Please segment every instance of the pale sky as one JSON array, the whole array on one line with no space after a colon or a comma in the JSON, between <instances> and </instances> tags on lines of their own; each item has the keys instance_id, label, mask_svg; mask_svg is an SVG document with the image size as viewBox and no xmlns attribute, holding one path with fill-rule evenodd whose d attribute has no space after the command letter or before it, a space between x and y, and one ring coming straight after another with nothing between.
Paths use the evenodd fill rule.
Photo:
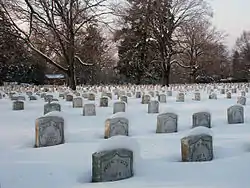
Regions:
<instances>
[{"instance_id":1,"label":"pale sky","mask_svg":"<svg viewBox=\"0 0 250 188\"><path fill-rule=\"evenodd\" d=\"M233 47L235 42L236 38L240 36L244 29L245 30L249 30L250 32L250 0L208 0L211 4L214 11L214 16L213 20L214 24L219 30L223 30L224 31L229 35L226 40L229 47Z\"/></svg>"}]
</instances>

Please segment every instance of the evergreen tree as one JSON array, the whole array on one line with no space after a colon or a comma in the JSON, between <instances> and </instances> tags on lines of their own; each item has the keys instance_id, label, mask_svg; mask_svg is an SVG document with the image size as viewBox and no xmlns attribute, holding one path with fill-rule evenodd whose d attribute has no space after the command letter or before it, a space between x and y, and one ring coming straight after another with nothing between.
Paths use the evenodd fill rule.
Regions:
<instances>
[{"instance_id":1,"label":"evergreen tree","mask_svg":"<svg viewBox=\"0 0 250 188\"><path fill-rule=\"evenodd\" d=\"M129 6L126 16L123 17L124 27L120 30L116 32L115 38L120 41L120 45L118 46L118 50L119 60L117 68L120 74L124 76L127 82L139 84L142 83L152 83L153 79L157 78L157 71L152 74L152 70L157 70L153 67L158 65L151 63L155 56L154 45L155 45L153 40L151 40L151 31L149 27L149 8L152 1L138 0L128 0Z\"/></svg>"}]
</instances>

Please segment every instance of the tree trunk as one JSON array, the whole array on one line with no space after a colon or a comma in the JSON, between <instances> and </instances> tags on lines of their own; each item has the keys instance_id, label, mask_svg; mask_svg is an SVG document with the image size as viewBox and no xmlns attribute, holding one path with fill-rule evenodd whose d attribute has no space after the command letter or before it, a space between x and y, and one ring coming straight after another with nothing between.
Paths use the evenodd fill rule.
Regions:
<instances>
[{"instance_id":1,"label":"tree trunk","mask_svg":"<svg viewBox=\"0 0 250 188\"><path fill-rule=\"evenodd\" d=\"M76 86L75 73L74 66L72 63L69 67L68 76L69 86L72 90L76 90Z\"/></svg>"},{"instance_id":2,"label":"tree trunk","mask_svg":"<svg viewBox=\"0 0 250 188\"><path fill-rule=\"evenodd\" d=\"M169 87L170 75L170 70L171 66L169 65L168 64L166 68L168 69L164 70L163 69L162 76L162 86L165 86Z\"/></svg>"}]
</instances>

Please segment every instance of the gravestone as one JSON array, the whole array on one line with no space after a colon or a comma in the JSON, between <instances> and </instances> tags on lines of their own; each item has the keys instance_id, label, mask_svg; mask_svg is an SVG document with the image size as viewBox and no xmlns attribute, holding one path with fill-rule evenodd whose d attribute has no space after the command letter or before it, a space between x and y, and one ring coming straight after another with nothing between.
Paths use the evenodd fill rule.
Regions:
<instances>
[{"instance_id":1,"label":"gravestone","mask_svg":"<svg viewBox=\"0 0 250 188\"><path fill-rule=\"evenodd\" d=\"M18 96L16 95L11 95L11 100L14 101L18 100Z\"/></svg>"},{"instance_id":2,"label":"gravestone","mask_svg":"<svg viewBox=\"0 0 250 188\"><path fill-rule=\"evenodd\" d=\"M225 94L225 89L223 87L220 91L220 94Z\"/></svg>"},{"instance_id":3,"label":"gravestone","mask_svg":"<svg viewBox=\"0 0 250 188\"><path fill-rule=\"evenodd\" d=\"M45 100L46 94L47 93L41 93L40 97L43 98L45 99L43 100ZM45 101L45 102L49 102L47 101ZM52 97L53 99L53 96Z\"/></svg>"},{"instance_id":4,"label":"gravestone","mask_svg":"<svg viewBox=\"0 0 250 188\"><path fill-rule=\"evenodd\" d=\"M112 117L108 119L107 119L105 123L105 134L104 138L106 139L111 137L114 136L119 135L128 136L129 132L129 122L127 118L123 117Z\"/></svg>"},{"instance_id":5,"label":"gravestone","mask_svg":"<svg viewBox=\"0 0 250 188\"><path fill-rule=\"evenodd\" d=\"M26 95L31 96L33 93L31 91L27 91L26 94Z\"/></svg>"},{"instance_id":6,"label":"gravestone","mask_svg":"<svg viewBox=\"0 0 250 188\"><path fill-rule=\"evenodd\" d=\"M83 106L83 99L81 97L77 97L73 99L73 108L82 108Z\"/></svg>"},{"instance_id":7,"label":"gravestone","mask_svg":"<svg viewBox=\"0 0 250 188\"><path fill-rule=\"evenodd\" d=\"M78 97L82 95L78 92L77 92L74 94Z\"/></svg>"},{"instance_id":8,"label":"gravestone","mask_svg":"<svg viewBox=\"0 0 250 188\"><path fill-rule=\"evenodd\" d=\"M108 97L104 97L106 96L100 98L100 107L108 107L108 99L109 101Z\"/></svg>"},{"instance_id":9,"label":"gravestone","mask_svg":"<svg viewBox=\"0 0 250 188\"><path fill-rule=\"evenodd\" d=\"M63 100L65 95L63 93L59 93L59 98L63 98Z\"/></svg>"},{"instance_id":10,"label":"gravestone","mask_svg":"<svg viewBox=\"0 0 250 188\"><path fill-rule=\"evenodd\" d=\"M26 101L26 100L25 96L19 95L17 98L17 100L22 101Z\"/></svg>"},{"instance_id":11,"label":"gravestone","mask_svg":"<svg viewBox=\"0 0 250 188\"><path fill-rule=\"evenodd\" d=\"M216 93L213 93L209 94L209 99L217 100L217 94Z\"/></svg>"},{"instance_id":12,"label":"gravestone","mask_svg":"<svg viewBox=\"0 0 250 188\"><path fill-rule=\"evenodd\" d=\"M108 92L106 94L107 98L108 96L112 101L112 93Z\"/></svg>"},{"instance_id":13,"label":"gravestone","mask_svg":"<svg viewBox=\"0 0 250 188\"><path fill-rule=\"evenodd\" d=\"M240 124L244 123L244 108L240 105L234 105L227 109L227 112L228 124Z\"/></svg>"},{"instance_id":14,"label":"gravestone","mask_svg":"<svg viewBox=\"0 0 250 188\"><path fill-rule=\"evenodd\" d=\"M232 93L235 93L233 94L237 93L237 88L232 88Z\"/></svg>"},{"instance_id":15,"label":"gravestone","mask_svg":"<svg viewBox=\"0 0 250 188\"><path fill-rule=\"evenodd\" d=\"M150 101L148 105L148 113L159 113L159 102L157 101Z\"/></svg>"},{"instance_id":16,"label":"gravestone","mask_svg":"<svg viewBox=\"0 0 250 188\"><path fill-rule=\"evenodd\" d=\"M167 96L171 97L172 95L172 91L170 90L167 91Z\"/></svg>"},{"instance_id":17,"label":"gravestone","mask_svg":"<svg viewBox=\"0 0 250 188\"><path fill-rule=\"evenodd\" d=\"M85 104L83 107L83 116L96 116L95 104L88 103L90 104Z\"/></svg>"},{"instance_id":18,"label":"gravestone","mask_svg":"<svg viewBox=\"0 0 250 188\"><path fill-rule=\"evenodd\" d=\"M32 95L29 96L30 101L37 100L37 97Z\"/></svg>"},{"instance_id":19,"label":"gravestone","mask_svg":"<svg viewBox=\"0 0 250 188\"><path fill-rule=\"evenodd\" d=\"M125 112L126 105L125 102L121 101L117 101L119 102L115 102L113 105L113 114L120 112Z\"/></svg>"},{"instance_id":20,"label":"gravestone","mask_svg":"<svg viewBox=\"0 0 250 188\"><path fill-rule=\"evenodd\" d=\"M17 100L13 102L13 107L12 105L13 108L12 109L16 111L20 110L24 110L24 102L23 101L19 101Z\"/></svg>"},{"instance_id":21,"label":"gravestone","mask_svg":"<svg viewBox=\"0 0 250 188\"><path fill-rule=\"evenodd\" d=\"M241 96L237 98L237 104L239 104L245 106L246 104L246 97L242 96Z\"/></svg>"},{"instance_id":22,"label":"gravestone","mask_svg":"<svg viewBox=\"0 0 250 188\"><path fill-rule=\"evenodd\" d=\"M93 101L95 101L95 94L91 93L88 95L88 100Z\"/></svg>"},{"instance_id":23,"label":"gravestone","mask_svg":"<svg viewBox=\"0 0 250 188\"><path fill-rule=\"evenodd\" d=\"M197 112L199 113L194 113L192 117L193 123L192 127L194 128L199 126L208 127L206 128L211 128L211 114L207 112Z\"/></svg>"},{"instance_id":24,"label":"gravestone","mask_svg":"<svg viewBox=\"0 0 250 188\"><path fill-rule=\"evenodd\" d=\"M155 96L153 91L150 91L149 94L152 98L153 97Z\"/></svg>"},{"instance_id":25,"label":"gravestone","mask_svg":"<svg viewBox=\"0 0 250 188\"><path fill-rule=\"evenodd\" d=\"M199 94L198 92L194 94L194 100L196 101L200 101L201 99L201 97L200 92Z\"/></svg>"},{"instance_id":26,"label":"gravestone","mask_svg":"<svg viewBox=\"0 0 250 188\"><path fill-rule=\"evenodd\" d=\"M127 97L132 97L132 93L128 92L127 95Z\"/></svg>"},{"instance_id":27,"label":"gravestone","mask_svg":"<svg viewBox=\"0 0 250 188\"><path fill-rule=\"evenodd\" d=\"M178 93L176 97L176 102L184 102L185 101L185 97L184 93L180 92L182 93Z\"/></svg>"},{"instance_id":28,"label":"gravestone","mask_svg":"<svg viewBox=\"0 0 250 188\"><path fill-rule=\"evenodd\" d=\"M84 92L82 95L82 96L84 99L88 99L89 95L88 93Z\"/></svg>"},{"instance_id":29,"label":"gravestone","mask_svg":"<svg viewBox=\"0 0 250 188\"><path fill-rule=\"evenodd\" d=\"M50 113L48 112L56 111L60 112L61 110L61 105L60 104L55 102L50 102L52 103L48 103L44 105L44 115Z\"/></svg>"},{"instance_id":30,"label":"gravestone","mask_svg":"<svg viewBox=\"0 0 250 188\"><path fill-rule=\"evenodd\" d=\"M136 94L136 98L141 98L141 92L137 91Z\"/></svg>"},{"instance_id":31,"label":"gravestone","mask_svg":"<svg viewBox=\"0 0 250 188\"><path fill-rule=\"evenodd\" d=\"M53 98L53 95L45 95L44 97L44 101L47 102L51 102Z\"/></svg>"},{"instance_id":32,"label":"gravestone","mask_svg":"<svg viewBox=\"0 0 250 188\"><path fill-rule=\"evenodd\" d=\"M166 95L164 94L160 94L159 96L158 94L158 99L160 103L166 103Z\"/></svg>"},{"instance_id":33,"label":"gravestone","mask_svg":"<svg viewBox=\"0 0 250 188\"><path fill-rule=\"evenodd\" d=\"M116 181L125 179L129 178L133 176L133 152L129 150L125 149L116 149L112 150L99 152L92 154L92 182L101 182Z\"/></svg>"},{"instance_id":34,"label":"gravestone","mask_svg":"<svg viewBox=\"0 0 250 188\"><path fill-rule=\"evenodd\" d=\"M178 118L177 114L171 113L164 113L157 116L157 126L156 133L172 133L177 132Z\"/></svg>"},{"instance_id":35,"label":"gravestone","mask_svg":"<svg viewBox=\"0 0 250 188\"><path fill-rule=\"evenodd\" d=\"M244 97L246 96L246 92L245 91L241 91L241 96Z\"/></svg>"},{"instance_id":36,"label":"gravestone","mask_svg":"<svg viewBox=\"0 0 250 188\"><path fill-rule=\"evenodd\" d=\"M43 116L45 117L41 117L36 120L36 138L35 147L44 147L57 145L65 143L64 142L64 120L62 117L54 116Z\"/></svg>"},{"instance_id":37,"label":"gravestone","mask_svg":"<svg viewBox=\"0 0 250 188\"><path fill-rule=\"evenodd\" d=\"M73 95L71 94L67 94L66 97L66 101L69 102L73 101Z\"/></svg>"},{"instance_id":38,"label":"gravestone","mask_svg":"<svg viewBox=\"0 0 250 188\"><path fill-rule=\"evenodd\" d=\"M230 92L227 92L226 97L227 99L231 99L232 97Z\"/></svg>"},{"instance_id":39,"label":"gravestone","mask_svg":"<svg viewBox=\"0 0 250 188\"><path fill-rule=\"evenodd\" d=\"M185 162L200 162L209 161L213 160L213 145L212 136L207 134L198 134L196 135L192 135L181 139L181 145L182 161Z\"/></svg>"},{"instance_id":40,"label":"gravestone","mask_svg":"<svg viewBox=\"0 0 250 188\"><path fill-rule=\"evenodd\" d=\"M145 104L149 104L150 100L150 96L146 94L147 95L143 95L142 98L142 102L140 103Z\"/></svg>"},{"instance_id":41,"label":"gravestone","mask_svg":"<svg viewBox=\"0 0 250 188\"><path fill-rule=\"evenodd\" d=\"M124 95L122 96L121 96L120 100L123 102L128 103L128 97Z\"/></svg>"}]
</instances>

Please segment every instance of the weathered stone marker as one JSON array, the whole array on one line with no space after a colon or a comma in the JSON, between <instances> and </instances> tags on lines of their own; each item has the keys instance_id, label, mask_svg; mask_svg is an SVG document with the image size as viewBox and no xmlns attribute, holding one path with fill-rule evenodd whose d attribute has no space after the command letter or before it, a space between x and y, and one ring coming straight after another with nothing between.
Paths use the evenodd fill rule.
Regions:
<instances>
[{"instance_id":1,"label":"weathered stone marker","mask_svg":"<svg viewBox=\"0 0 250 188\"><path fill-rule=\"evenodd\" d=\"M157 126L156 133L172 133L177 132L177 130L178 116L176 114L172 113L164 113L157 116Z\"/></svg>"},{"instance_id":2,"label":"weathered stone marker","mask_svg":"<svg viewBox=\"0 0 250 188\"><path fill-rule=\"evenodd\" d=\"M212 136L204 131L204 133L201 133L201 131L198 131L199 133L188 136L181 139L181 145L182 161L185 162L196 162L211 161L213 158L213 145ZM194 129L201 129L199 128L207 129L209 128L202 127L198 127Z\"/></svg>"},{"instance_id":3,"label":"weathered stone marker","mask_svg":"<svg viewBox=\"0 0 250 188\"><path fill-rule=\"evenodd\" d=\"M178 93L178 95L176 97L176 102L184 102L185 101L185 97L184 93L180 92L182 93Z\"/></svg>"},{"instance_id":4,"label":"weathered stone marker","mask_svg":"<svg viewBox=\"0 0 250 188\"><path fill-rule=\"evenodd\" d=\"M246 103L246 97L242 96L241 96L237 98L237 104L244 105L245 107Z\"/></svg>"},{"instance_id":5,"label":"weathered stone marker","mask_svg":"<svg viewBox=\"0 0 250 188\"><path fill-rule=\"evenodd\" d=\"M92 182L101 182L116 181L129 178L133 176L133 152L129 150L125 149L114 149L116 150L105 151L99 152L92 154Z\"/></svg>"},{"instance_id":6,"label":"weathered stone marker","mask_svg":"<svg viewBox=\"0 0 250 188\"><path fill-rule=\"evenodd\" d=\"M46 93L44 97L45 102L51 102L53 98L53 95L48 95L50 94L46 95Z\"/></svg>"},{"instance_id":7,"label":"weathered stone marker","mask_svg":"<svg viewBox=\"0 0 250 188\"><path fill-rule=\"evenodd\" d=\"M126 105L125 102L121 101L117 101L119 102L115 102L113 105L113 114L120 112L125 112Z\"/></svg>"},{"instance_id":8,"label":"weathered stone marker","mask_svg":"<svg viewBox=\"0 0 250 188\"><path fill-rule=\"evenodd\" d=\"M211 114L208 112L197 112L199 113L194 113L192 117L193 121L193 123L192 127L194 128L199 126L208 127L206 128L211 128Z\"/></svg>"},{"instance_id":9,"label":"weathered stone marker","mask_svg":"<svg viewBox=\"0 0 250 188\"><path fill-rule=\"evenodd\" d=\"M150 100L150 95L146 95L148 94L142 96L142 102L140 103L145 104L149 104Z\"/></svg>"},{"instance_id":10,"label":"weathered stone marker","mask_svg":"<svg viewBox=\"0 0 250 188\"><path fill-rule=\"evenodd\" d=\"M13 102L13 110L17 111L18 110L24 110L24 102L22 101L17 101L19 100Z\"/></svg>"},{"instance_id":11,"label":"weathered stone marker","mask_svg":"<svg viewBox=\"0 0 250 188\"><path fill-rule=\"evenodd\" d=\"M88 103L90 104L85 104L83 107L83 116L96 116L95 104Z\"/></svg>"},{"instance_id":12,"label":"weathered stone marker","mask_svg":"<svg viewBox=\"0 0 250 188\"><path fill-rule=\"evenodd\" d=\"M60 112L61 110L61 105L60 104L55 102L50 102L52 103L48 103L44 105L44 115L53 111L57 111Z\"/></svg>"},{"instance_id":13,"label":"weathered stone marker","mask_svg":"<svg viewBox=\"0 0 250 188\"><path fill-rule=\"evenodd\" d=\"M119 135L128 136L129 128L129 123L128 119L124 117L120 117L119 115L124 113L120 112L116 114L117 116L112 117L112 116L108 119L106 120L105 125L105 130L104 137L105 139L109 138L113 136Z\"/></svg>"},{"instance_id":14,"label":"weathered stone marker","mask_svg":"<svg viewBox=\"0 0 250 188\"><path fill-rule=\"evenodd\" d=\"M88 100L93 101L95 101L95 94L91 93L89 93L88 98Z\"/></svg>"},{"instance_id":15,"label":"weathered stone marker","mask_svg":"<svg viewBox=\"0 0 250 188\"><path fill-rule=\"evenodd\" d=\"M159 102L157 101L150 101L148 105L148 113L159 113Z\"/></svg>"},{"instance_id":16,"label":"weathered stone marker","mask_svg":"<svg viewBox=\"0 0 250 188\"><path fill-rule=\"evenodd\" d=\"M82 108L83 106L83 99L81 97L77 97L73 99L73 108Z\"/></svg>"},{"instance_id":17,"label":"weathered stone marker","mask_svg":"<svg viewBox=\"0 0 250 188\"><path fill-rule=\"evenodd\" d=\"M128 97L124 95L122 96L121 96L120 100L126 103L128 103Z\"/></svg>"},{"instance_id":18,"label":"weathered stone marker","mask_svg":"<svg viewBox=\"0 0 250 188\"><path fill-rule=\"evenodd\" d=\"M244 123L244 110L243 106L239 105L234 105L227 109L227 112L228 124L240 124Z\"/></svg>"},{"instance_id":19,"label":"weathered stone marker","mask_svg":"<svg viewBox=\"0 0 250 188\"><path fill-rule=\"evenodd\" d=\"M43 116L45 117L41 117L36 120L36 136L35 147L43 147L52 146L65 143L64 142L64 120L62 117L54 116Z\"/></svg>"},{"instance_id":20,"label":"weathered stone marker","mask_svg":"<svg viewBox=\"0 0 250 188\"><path fill-rule=\"evenodd\" d=\"M73 95L71 94L67 94L66 97L66 101L69 102L73 101Z\"/></svg>"},{"instance_id":21,"label":"weathered stone marker","mask_svg":"<svg viewBox=\"0 0 250 188\"><path fill-rule=\"evenodd\" d=\"M100 100L100 107L108 107L108 104L109 98L105 96L103 97L101 97Z\"/></svg>"},{"instance_id":22,"label":"weathered stone marker","mask_svg":"<svg viewBox=\"0 0 250 188\"><path fill-rule=\"evenodd\" d=\"M166 95L165 94L161 94L159 95L158 96L158 101L161 103L166 103Z\"/></svg>"}]
</instances>

